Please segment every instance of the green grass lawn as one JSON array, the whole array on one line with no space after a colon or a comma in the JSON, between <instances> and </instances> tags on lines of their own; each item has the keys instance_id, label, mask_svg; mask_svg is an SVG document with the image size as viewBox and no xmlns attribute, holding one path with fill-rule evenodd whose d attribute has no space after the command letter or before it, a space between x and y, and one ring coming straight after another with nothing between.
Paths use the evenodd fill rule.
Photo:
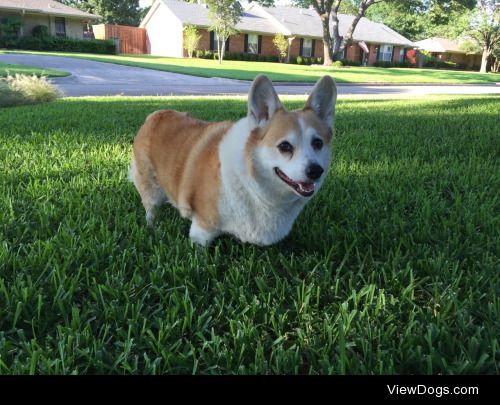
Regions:
<instances>
[{"instance_id":1,"label":"green grass lawn","mask_svg":"<svg viewBox=\"0 0 500 405\"><path fill-rule=\"evenodd\" d=\"M331 172L320 193L305 207L285 241L262 249L224 236L207 250L189 246L188 225L172 207L161 208L157 227L148 229L138 194L126 178L132 139L148 113L165 107L190 111L197 117L213 120L236 119L247 112L243 98L68 98L42 105L0 109L0 354L0 374L19 373L429 373L499 373L500 183L500 97L433 97L404 101L339 99ZM284 104L290 108L302 107L304 99L288 98Z\"/></svg>"},{"instance_id":2,"label":"green grass lawn","mask_svg":"<svg viewBox=\"0 0 500 405\"><path fill-rule=\"evenodd\" d=\"M9 74L13 75L17 73L19 74L32 75L54 77L62 77L70 75L70 73L64 71L52 69L44 69L25 65L13 64L4 63L0 62L0 77L4 77Z\"/></svg>"},{"instance_id":3,"label":"green grass lawn","mask_svg":"<svg viewBox=\"0 0 500 405\"><path fill-rule=\"evenodd\" d=\"M64 53L32 52L24 52L24 53L74 57L165 71L205 77L220 77L234 79L253 80L258 73L266 74L272 81L299 82L315 82L321 76L328 74L333 75L338 83L425 83L434 84L438 83L447 84L492 84L500 81L500 74L482 74L477 72L422 69L388 68L364 67L347 67L341 68L260 62L226 61L221 65L216 60L159 57L148 55L107 55Z\"/></svg>"}]
</instances>

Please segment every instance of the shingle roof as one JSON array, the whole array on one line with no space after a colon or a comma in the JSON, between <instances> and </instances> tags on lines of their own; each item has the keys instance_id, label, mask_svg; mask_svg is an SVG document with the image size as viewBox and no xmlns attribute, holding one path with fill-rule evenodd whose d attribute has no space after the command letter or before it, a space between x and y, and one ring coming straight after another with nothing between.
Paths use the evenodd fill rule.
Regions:
<instances>
[{"instance_id":1,"label":"shingle roof","mask_svg":"<svg viewBox=\"0 0 500 405\"><path fill-rule=\"evenodd\" d=\"M281 6L263 9L282 24L290 31L292 35L322 38L322 25L319 17L315 10ZM414 46L413 42L404 37L385 25L373 22L369 19L362 17L358 23L354 32L353 37L354 41L362 41L397 45ZM338 14L339 24L339 32L341 36L345 35L352 21L355 17L351 15Z\"/></svg>"},{"instance_id":2,"label":"shingle roof","mask_svg":"<svg viewBox=\"0 0 500 405\"><path fill-rule=\"evenodd\" d=\"M183 24L190 24L202 27L207 27L211 25L208 15L208 9L204 4L190 3L174 0L161 0ZM241 20L236 26L237 30L242 31L275 34L279 29L267 19L254 13L244 11Z\"/></svg>"},{"instance_id":3,"label":"shingle roof","mask_svg":"<svg viewBox=\"0 0 500 405\"><path fill-rule=\"evenodd\" d=\"M446 38L432 37L415 43L418 47L425 50L429 52L444 53L444 52L463 53L467 53L460 48L460 43L456 41L450 40Z\"/></svg>"},{"instance_id":4,"label":"shingle roof","mask_svg":"<svg viewBox=\"0 0 500 405\"><path fill-rule=\"evenodd\" d=\"M29 12L62 16L75 17L80 17L90 19L99 19L100 16L89 13L83 11L52 0L0 0L0 9L14 10L25 10Z\"/></svg>"},{"instance_id":5,"label":"shingle roof","mask_svg":"<svg viewBox=\"0 0 500 405\"><path fill-rule=\"evenodd\" d=\"M305 37L322 38L322 26L319 16L314 10L283 6L266 8L251 2L244 12L241 20L236 27L239 31L274 34L280 32L285 35ZM397 45L414 46L414 43L383 24L373 22L366 18L361 18L354 32L353 39L359 41ZM176 0L159 0L175 14L183 24L191 24L202 27L209 27L208 8L204 4L189 3ZM341 36L346 34L348 28L355 16L339 14L339 31Z\"/></svg>"}]
</instances>

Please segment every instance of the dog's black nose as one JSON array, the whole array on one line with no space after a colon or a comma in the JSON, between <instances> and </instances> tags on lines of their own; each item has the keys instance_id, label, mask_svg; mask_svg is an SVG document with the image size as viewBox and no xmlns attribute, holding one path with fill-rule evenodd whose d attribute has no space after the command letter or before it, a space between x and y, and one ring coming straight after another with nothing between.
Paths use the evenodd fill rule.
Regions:
<instances>
[{"instance_id":1,"label":"dog's black nose","mask_svg":"<svg viewBox=\"0 0 500 405\"><path fill-rule=\"evenodd\" d=\"M324 171L324 170L320 165L316 164L310 164L306 169L306 173L307 177L313 180L315 180L319 179Z\"/></svg>"}]
</instances>

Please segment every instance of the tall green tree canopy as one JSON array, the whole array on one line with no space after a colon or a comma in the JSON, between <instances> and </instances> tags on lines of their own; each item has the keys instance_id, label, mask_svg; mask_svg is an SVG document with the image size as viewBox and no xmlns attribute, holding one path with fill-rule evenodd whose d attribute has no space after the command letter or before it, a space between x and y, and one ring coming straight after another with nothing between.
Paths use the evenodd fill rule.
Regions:
<instances>
[{"instance_id":1,"label":"tall green tree canopy","mask_svg":"<svg viewBox=\"0 0 500 405\"><path fill-rule=\"evenodd\" d=\"M482 59L480 72L484 73L488 71L490 63L493 57L497 57L500 46L500 2L497 0L477 0L477 7L469 13L463 19L465 22L465 29L460 36L463 41L474 51L482 53Z\"/></svg>"},{"instance_id":2,"label":"tall green tree canopy","mask_svg":"<svg viewBox=\"0 0 500 405\"><path fill-rule=\"evenodd\" d=\"M376 22L380 22L385 24L411 40L416 41L434 36L440 36L449 37L454 32L460 29L457 22L463 14L474 8L476 4L476 0L407 0L403 1L389 1L377 2L367 13L367 17Z\"/></svg>"},{"instance_id":3,"label":"tall green tree canopy","mask_svg":"<svg viewBox=\"0 0 500 405\"><path fill-rule=\"evenodd\" d=\"M99 15L102 17L101 22L105 23L137 26L140 24L142 15L138 0L57 0L62 3L71 6L76 7L84 11Z\"/></svg>"}]
</instances>

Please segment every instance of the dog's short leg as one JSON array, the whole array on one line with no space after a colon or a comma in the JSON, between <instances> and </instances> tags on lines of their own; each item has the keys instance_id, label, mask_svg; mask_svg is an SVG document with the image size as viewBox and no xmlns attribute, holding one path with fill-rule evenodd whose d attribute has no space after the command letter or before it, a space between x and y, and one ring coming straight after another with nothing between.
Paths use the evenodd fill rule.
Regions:
<instances>
[{"instance_id":1,"label":"dog's short leg","mask_svg":"<svg viewBox=\"0 0 500 405\"><path fill-rule=\"evenodd\" d=\"M133 159L129 172L129 178L135 185L141 197L142 203L146 212L146 220L148 225L151 226L154 224L155 213L155 209L166 201L166 197L165 193L157 181L156 176L149 162L146 159L137 161Z\"/></svg>"},{"instance_id":2,"label":"dog's short leg","mask_svg":"<svg viewBox=\"0 0 500 405\"><path fill-rule=\"evenodd\" d=\"M196 243L202 246L208 246L213 240L215 238L221 233L216 230L208 230L202 227L199 223L196 218L193 218L191 226L189 235L192 243Z\"/></svg>"}]
</instances>

